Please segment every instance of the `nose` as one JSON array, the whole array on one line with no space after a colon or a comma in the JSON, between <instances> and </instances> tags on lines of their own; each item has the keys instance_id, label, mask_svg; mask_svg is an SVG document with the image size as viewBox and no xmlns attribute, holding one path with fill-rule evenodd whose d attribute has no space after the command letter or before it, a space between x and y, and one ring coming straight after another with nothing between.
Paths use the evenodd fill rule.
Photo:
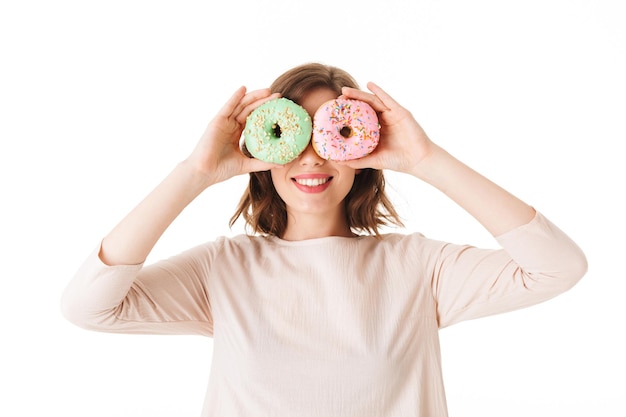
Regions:
<instances>
[{"instance_id":1,"label":"nose","mask_svg":"<svg viewBox=\"0 0 626 417\"><path fill-rule=\"evenodd\" d=\"M324 164L325 160L318 155L313 148L312 144L310 142L303 152L298 156L298 161L301 166L320 166Z\"/></svg>"}]
</instances>

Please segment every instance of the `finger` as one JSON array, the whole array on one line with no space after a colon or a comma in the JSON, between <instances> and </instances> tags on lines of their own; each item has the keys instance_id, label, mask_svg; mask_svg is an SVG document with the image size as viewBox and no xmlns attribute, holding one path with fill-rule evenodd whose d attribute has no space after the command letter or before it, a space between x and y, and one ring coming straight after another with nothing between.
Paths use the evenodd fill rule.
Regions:
<instances>
[{"instance_id":1,"label":"finger","mask_svg":"<svg viewBox=\"0 0 626 417\"><path fill-rule=\"evenodd\" d=\"M246 88L247 87L243 86L238 89L235 92L218 112L218 116L224 117L228 118L235 110L246 93Z\"/></svg>"},{"instance_id":2,"label":"finger","mask_svg":"<svg viewBox=\"0 0 626 417\"><path fill-rule=\"evenodd\" d=\"M284 166L282 165L275 164L262 161L255 158L247 158L244 164L244 168L246 172L254 172L267 171L271 169L280 168L284 168Z\"/></svg>"},{"instance_id":3,"label":"finger","mask_svg":"<svg viewBox=\"0 0 626 417\"><path fill-rule=\"evenodd\" d=\"M353 169L362 169L369 168L380 169L376 163L376 158L370 155L357 159L344 161L336 161L338 164L347 166Z\"/></svg>"},{"instance_id":4,"label":"finger","mask_svg":"<svg viewBox=\"0 0 626 417\"><path fill-rule=\"evenodd\" d=\"M368 92L353 88L349 87L343 87L342 91L343 97L350 99L359 100L368 103L375 111L380 112L386 111L390 109L383 103L383 101L374 94Z\"/></svg>"},{"instance_id":5,"label":"finger","mask_svg":"<svg viewBox=\"0 0 626 417\"><path fill-rule=\"evenodd\" d=\"M247 118L252 111L261 105L266 102L280 97L280 93L274 93L269 96L255 101L249 104L240 110L239 114L237 114L235 118L237 122L241 124L245 124Z\"/></svg>"},{"instance_id":6,"label":"finger","mask_svg":"<svg viewBox=\"0 0 626 417\"><path fill-rule=\"evenodd\" d=\"M250 92L243 96L237 105L233 110L230 116L235 118L248 106L252 103L256 102L256 101L264 99L271 95L271 91L268 89L261 89Z\"/></svg>"},{"instance_id":7,"label":"finger","mask_svg":"<svg viewBox=\"0 0 626 417\"><path fill-rule=\"evenodd\" d=\"M368 82L367 87L371 91L382 101L385 106L389 108L400 107L399 103L396 102L389 94L376 84L372 82Z\"/></svg>"}]
</instances>

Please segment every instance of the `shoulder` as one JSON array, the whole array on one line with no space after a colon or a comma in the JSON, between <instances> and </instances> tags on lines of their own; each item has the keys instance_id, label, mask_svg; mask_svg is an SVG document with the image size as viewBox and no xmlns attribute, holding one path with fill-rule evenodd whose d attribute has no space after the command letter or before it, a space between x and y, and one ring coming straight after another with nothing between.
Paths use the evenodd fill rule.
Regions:
<instances>
[{"instance_id":1,"label":"shoulder","mask_svg":"<svg viewBox=\"0 0 626 417\"><path fill-rule=\"evenodd\" d=\"M206 243L202 246L212 252L217 257L241 256L258 253L268 249L268 243L270 242L270 238L265 236L240 234L242 235L230 236L221 236L210 242Z\"/></svg>"},{"instance_id":2,"label":"shoulder","mask_svg":"<svg viewBox=\"0 0 626 417\"><path fill-rule=\"evenodd\" d=\"M222 256L252 254L260 255L275 252L284 253L304 251L308 252L337 250L342 251L348 251L353 250L361 252L371 252L388 251L396 253L408 251L412 252L419 251L434 247L440 247L446 243L427 238L417 231L412 233L388 233L377 236L365 235L352 238L331 237L299 241L286 241L273 236L247 235L239 235L231 237L220 237L202 246Z\"/></svg>"},{"instance_id":3,"label":"shoulder","mask_svg":"<svg viewBox=\"0 0 626 417\"><path fill-rule=\"evenodd\" d=\"M417 232L411 233L394 233L384 234L378 237L370 237L374 241L373 245L379 245L383 247L389 247L395 249L416 249L421 247L434 246L432 245L439 246L446 243L428 238L421 233Z\"/></svg>"},{"instance_id":4,"label":"shoulder","mask_svg":"<svg viewBox=\"0 0 626 417\"><path fill-rule=\"evenodd\" d=\"M229 250L246 249L263 246L268 242L270 238L266 236L254 235L249 235L241 234L234 236L230 237L222 236L217 238L212 244L216 245L223 250Z\"/></svg>"}]
</instances>

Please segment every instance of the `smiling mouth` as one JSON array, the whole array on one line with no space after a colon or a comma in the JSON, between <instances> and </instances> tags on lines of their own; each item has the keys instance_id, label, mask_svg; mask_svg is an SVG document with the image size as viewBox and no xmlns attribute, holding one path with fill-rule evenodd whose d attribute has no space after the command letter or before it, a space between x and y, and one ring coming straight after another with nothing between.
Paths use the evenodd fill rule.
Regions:
<instances>
[{"instance_id":1,"label":"smiling mouth","mask_svg":"<svg viewBox=\"0 0 626 417\"><path fill-rule=\"evenodd\" d=\"M310 187L316 187L322 185L326 183L332 179L332 177L327 177L323 178L305 178L301 179L295 178L293 180L300 185Z\"/></svg>"}]
</instances>

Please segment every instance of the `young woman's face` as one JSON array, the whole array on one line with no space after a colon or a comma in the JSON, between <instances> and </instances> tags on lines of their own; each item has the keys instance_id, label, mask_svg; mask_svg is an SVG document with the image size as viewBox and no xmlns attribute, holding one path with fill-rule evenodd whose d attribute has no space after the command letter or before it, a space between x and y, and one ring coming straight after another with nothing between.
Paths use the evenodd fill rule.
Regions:
<instances>
[{"instance_id":1,"label":"young woman's face","mask_svg":"<svg viewBox=\"0 0 626 417\"><path fill-rule=\"evenodd\" d=\"M276 191L286 204L288 214L293 216L302 213L330 216L337 218L345 219L343 201L350 190L355 179L356 171L346 166L322 159L313 149L310 142L304 152L296 159L280 168L271 170L271 175ZM308 92L299 104L307 111L312 118L319 107L325 102L337 97L336 93L326 88L320 88Z\"/></svg>"}]
</instances>

